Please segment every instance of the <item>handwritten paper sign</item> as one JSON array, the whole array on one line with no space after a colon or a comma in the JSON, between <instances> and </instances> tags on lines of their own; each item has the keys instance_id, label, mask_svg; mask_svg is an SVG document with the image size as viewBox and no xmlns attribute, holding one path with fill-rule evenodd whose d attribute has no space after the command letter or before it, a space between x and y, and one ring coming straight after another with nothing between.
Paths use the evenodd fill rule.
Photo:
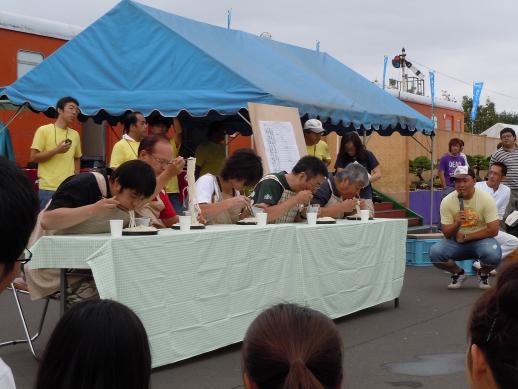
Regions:
<instances>
[{"instance_id":1,"label":"handwritten paper sign","mask_svg":"<svg viewBox=\"0 0 518 389\"><path fill-rule=\"evenodd\" d=\"M259 125L263 141L268 164L271 172L285 171L290 172L301 156L297 144L292 123L285 121L259 121Z\"/></svg>"}]
</instances>

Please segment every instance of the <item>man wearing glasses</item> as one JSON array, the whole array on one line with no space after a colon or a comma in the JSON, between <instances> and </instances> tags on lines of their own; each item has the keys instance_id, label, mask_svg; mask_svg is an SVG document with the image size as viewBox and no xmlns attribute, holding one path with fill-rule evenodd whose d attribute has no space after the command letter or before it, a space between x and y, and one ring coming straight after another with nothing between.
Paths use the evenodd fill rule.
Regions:
<instances>
[{"instance_id":1,"label":"man wearing glasses","mask_svg":"<svg viewBox=\"0 0 518 389\"><path fill-rule=\"evenodd\" d=\"M31 255L28 251L24 252L31 233L35 225L39 208L37 196L25 174L12 162L0 156L0 233L3 243L0 258L0 294L8 286L19 272L21 264L30 260ZM10 389L15 387L11 370L0 358L0 388Z\"/></svg>"},{"instance_id":2,"label":"man wearing glasses","mask_svg":"<svg viewBox=\"0 0 518 389\"><path fill-rule=\"evenodd\" d=\"M155 192L155 199L146 204L143 208L138 209L137 213L141 216L150 218L153 225L160 228L170 227L174 224L178 223L179 218L167 194L164 189L172 177L176 177L183 169L185 162L181 156L173 160L173 149L168 139L160 135L151 135L141 140L138 151L138 159L143 161L150 165L153 169L157 178L157 184Z\"/></svg>"},{"instance_id":3,"label":"man wearing glasses","mask_svg":"<svg viewBox=\"0 0 518 389\"><path fill-rule=\"evenodd\" d=\"M71 175L79 173L80 168L81 147L79 133L70 127L76 119L79 112L79 103L75 98L67 96L60 99L56 105L58 116L57 120L53 123L42 126L37 129L31 146L30 161L38 163L39 194L40 210L45 207L60 184Z\"/></svg>"},{"instance_id":4,"label":"man wearing glasses","mask_svg":"<svg viewBox=\"0 0 518 389\"><path fill-rule=\"evenodd\" d=\"M501 162L507 166L507 173L505 176L504 184L508 186L511 190L510 199L504 214L503 218L507 217L515 208L515 204L518 200L518 149L516 143L516 133L512 128L506 127L500 131L500 139L503 146L493 154L490 161L491 165L496 162Z\"/></svg>"}]
</instances>

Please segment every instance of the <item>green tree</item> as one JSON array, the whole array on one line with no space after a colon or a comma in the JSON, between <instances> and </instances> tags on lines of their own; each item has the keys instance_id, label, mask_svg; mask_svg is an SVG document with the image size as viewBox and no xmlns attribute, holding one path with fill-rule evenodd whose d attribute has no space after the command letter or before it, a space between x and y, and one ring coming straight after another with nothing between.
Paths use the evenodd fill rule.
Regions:
<instances>
[{"instance_id":1,"label":"green tree","mask_svg":"<svg viewBox=\"0 0 518 389\"><path fill-rule=\"evenodd\" d=\"M518 124L518 113L514 112L503 111L503 112L497 114L498 120L499 123L514 124Z\"/></svg>"},{"instance_id":2,"label":"green tree","mask_svg":"<svg viewBox=\"0 0 518 389\"><path fill-rule=\"evenodd\" d=\"M472 124L470 118L472 105L473 103L472 98L467 96L463 96L462 105L464 112L465 131L475 133L473 134L478 134L484 131L488 128L495 124L499 121L498 114L496 113L495 104L489 99L487 99L485 105L479 105L477 109L478 109L477 117L474 124L472 129Z\"/></svg>"}]
</instances>

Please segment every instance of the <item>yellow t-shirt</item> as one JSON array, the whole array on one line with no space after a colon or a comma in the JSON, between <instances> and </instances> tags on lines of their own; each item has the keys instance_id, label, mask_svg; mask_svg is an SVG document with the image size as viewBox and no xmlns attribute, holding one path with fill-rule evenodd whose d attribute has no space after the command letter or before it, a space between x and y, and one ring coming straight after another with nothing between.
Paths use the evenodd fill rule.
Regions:
<instances>
[{"instance_id":1,"label":"yellow t-shirt","mask_svg":"<svg viewBox=\"0 0 518 389\"><path fill-rule=\"evenodd\" d=\"M196 161L196 165L201 168L199 176L209 173L216 176L219 175L225 161L226 157L226 152L224 144L217 144L213 142L208 141L199 145L196 150L195 155Z\"/></svg>"},{"instance_id":2,"label":"yellow t-shirt","mask_svg":"<svg viewBox=\"0 0 518 389\"><path fill-rule=\"evenodd\" d=\"M137 159L138 155L138 150L140 143L132 140L122 139L114 145L112 150L110 162L110 168L116 168L125 162L132 160Z\"/></svg>"},{"instance_id":3,"label":"yellow t-shirt","mask_svg":"<svg viewBox=\"0 0 518 389\"><path fill-rule=\"evenodd\" d=\"M166 188L166 192L169 193L179 193L179 188L178 181L177 177L174 177L167 183ZM173 158L176 158L178 155L178 148L174 139L175 138L171 138L170 141L173 151Z\"/></svg>"},{"instance_id":4,"label":"yellow t-shirt","mask_svg":"<svg viewBox=\"0 0 518 389\"><path fill-rule=\"evenodd\" d=\"M328 146L326 142L322 140L320 140L316 145L310 146L306 146L308 155L317 157L323 161L330 161L331 157L329 151Z\"/></svg>"},{"instance_id":5,"label":"yellow t-shirt","mask_svg":"<svg viewBox=\"0 0 518 389\"><path fill-rule=\"evenodd\" d=\"M464 209L466 216L466 220L459 230L462 233L466 234L482 230L487 226L485 225L498 219L496 204L491 195L479 189L475 188L475 192L472 198L468 200L464 198ZM453 191L443 199L440 206L441 224L449 225L454 223L455 216L460 210L460 206L457 191Z\"/></svg>"},{"instance_id":6,"label":"yellow t-shirt","mask_svg":"<svg viewBox=\"0 0 518 389\"><path fill-rule=\"evenodd\" d=\"M38 163L38 167L39 189L55 191L58 187L65 179L74 174L75 166L75 158L79 158L82 156L80 140L78 132L71 128L63 129L58 127L53 124L49 124L40 127L36 130L31 147L33 149L43 152L49 151L53 149L67 138L71 140L72 144L69 150L65 153L58 153L46 161Z\"/></svg>"}]
</instances>

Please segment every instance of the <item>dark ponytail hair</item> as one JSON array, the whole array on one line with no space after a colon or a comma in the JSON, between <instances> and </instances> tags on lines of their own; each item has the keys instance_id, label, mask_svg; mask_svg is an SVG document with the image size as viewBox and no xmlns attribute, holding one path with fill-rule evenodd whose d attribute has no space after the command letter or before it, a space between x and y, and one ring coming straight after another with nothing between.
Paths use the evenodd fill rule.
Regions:
<instances>
[{"instance_id":1,"label":"dark ponytail hair","mask_svg":"<svg viewBox=\"0 0 518 389\"><path fill-rule=\"evenodd\" d=\"M248 329L243 343L242 352L243 370L259 389L325 389L337 388L342 380L342 343L338 332L333 322L326 316L318 311L293 304L278 304L262 312L252 323Z\"/></svg>"},{"instance_id":2,"label":"dark ponytail hair","mask_svg":"<svg viewBox=\"0 0 518 389\"><path fill-rule=\"evenodd\" d=\"M499 275L496 286L485 293L478 299L473 308L468 325L468 334L471 344L476 344L484 354L499 388L518 388L518 263L512 263L503 267Z\"/></svg>"}]
</instances>

